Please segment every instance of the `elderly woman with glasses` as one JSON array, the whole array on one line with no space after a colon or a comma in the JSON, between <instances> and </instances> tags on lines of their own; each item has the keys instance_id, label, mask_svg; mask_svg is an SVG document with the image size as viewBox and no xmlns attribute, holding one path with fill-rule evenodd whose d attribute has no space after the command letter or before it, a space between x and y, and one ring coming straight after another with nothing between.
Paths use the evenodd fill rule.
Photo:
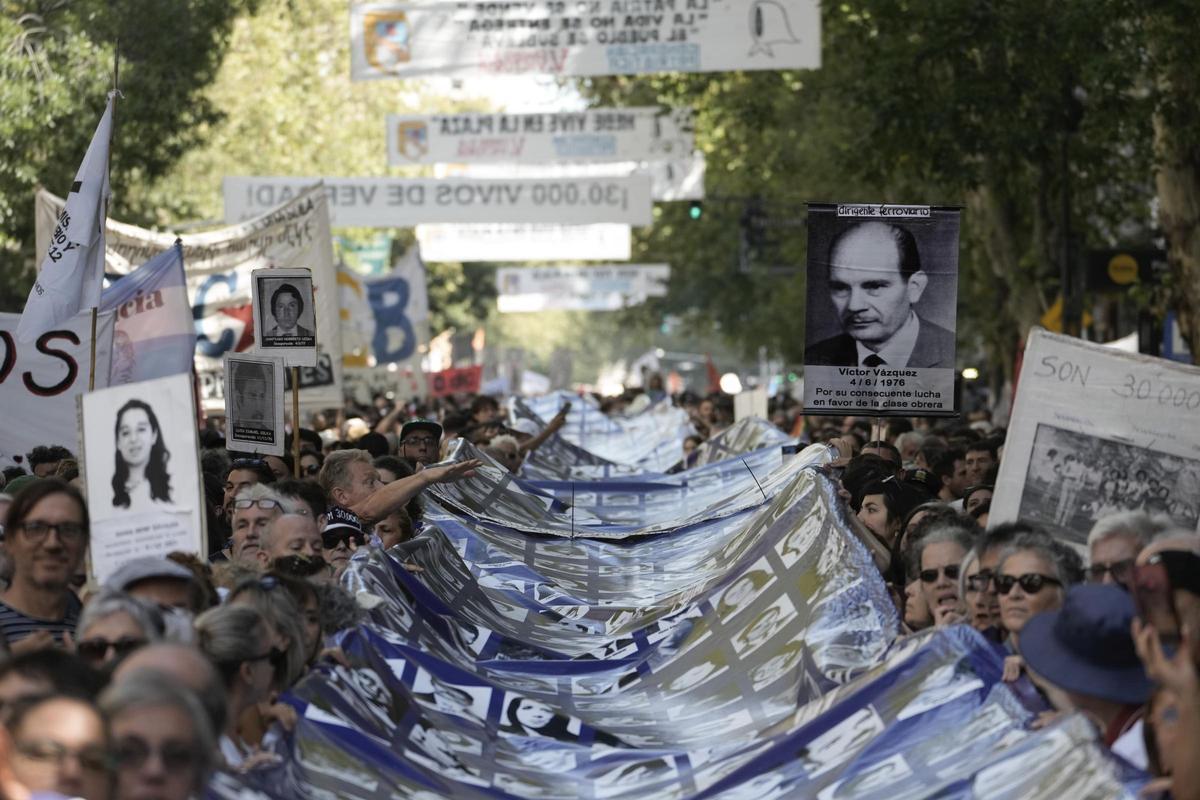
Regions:
<instances>
[{"instance_id":1,"label":"elderly woman with glasses","mask_svg":"<svg viewBox=\"0 0 1200 800\"><path fill-rule=\"evenodd\" d=\"M973 521L960 517L935 521L913 545L913 558L925 603L930 610L935 624L945 625L965 621L966 611L958 585L962 561L974 543L978 530Z\"/></svg>"},{"instance_id":2,"label":"elderly woman with glasses","mask_svg":"<svg viewBox=\"0 0 1200 800\"><path fill-rule=\"evenodd\" d=\"M1007 645L1013 652L1017 652L1021 630L1029 619L1041 612L1058 609L1063 603L1067 587L1080 579L1082 570L1082 560L1073 550L1041 532L1019 533L1001 553L993 581L998 597L1001 625L1007 634ZM1005 678L1009 680L1016 678L1020 662L1011 657L1005 664Z\"/></svg>"},{"instance_id":3,"label":"elderly woman with glasses","mask_svg":"<svg viewBox=\"0 0 1200 800\"><path fill-rule=\"evenodd\" d=\"M74 642L77 655L90 666L110 673L123 658L138 648L163 637L165 627L162 615L158 608L118 590L104 589L89 599L79 619Z\"/></svg>"},{"instance_id":4,"label":"elderly woman with glasses","mask_svg":"<svg viewBox=\"0 0 1200 800\"><path fill-rule=\"evenodd\" d=\"M201 650L215 665L223 678L227 694L226 726L220 737L220 752L229 766L239 768L255 749L244 740L239 729L239 721L245 711L269 699L278 673L286 669L287 653L272 644L270 627L264 617L254 608L243 605L229 605L210 609L196 618L197 643Z\"/></svg>"}]
</instances>

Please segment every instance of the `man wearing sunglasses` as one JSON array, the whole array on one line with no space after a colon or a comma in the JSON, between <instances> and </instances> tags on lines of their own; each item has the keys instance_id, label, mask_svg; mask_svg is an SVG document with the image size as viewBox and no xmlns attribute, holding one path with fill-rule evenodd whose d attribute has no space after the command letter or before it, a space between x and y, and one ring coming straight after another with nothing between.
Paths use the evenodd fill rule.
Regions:
<instances>
[{"instance_id":1,"label":"man wearing sunglasses","mask_svg":"<svg viewBox=\"0 0 1200 800\"><path fill-rule=\"evenodd\" d=\"M339 578L346 568L353 553L366 542L366 535L358 518L343 508L336 507L330 510L328 522L321 534L322 540L322 555L332 570L335 578Z\"/></svg>"},{"instance_id":2,"label":"man wearing sunglasses","mask_svg":"<svg viewBox=\"0 0 1200 800\"><path fill-rule=\"evenodd\" d=\"M1132 588L1133 567L1138 553L1146 547L1155 536L1173 525L1168 518L1151 517L1143 511L1128 511L1105 516L1095 523L1088 536L1089 564L1086 571L1088 581L1092 583L1115 583L1128 591Z\"/></svg>"}]
</instances>

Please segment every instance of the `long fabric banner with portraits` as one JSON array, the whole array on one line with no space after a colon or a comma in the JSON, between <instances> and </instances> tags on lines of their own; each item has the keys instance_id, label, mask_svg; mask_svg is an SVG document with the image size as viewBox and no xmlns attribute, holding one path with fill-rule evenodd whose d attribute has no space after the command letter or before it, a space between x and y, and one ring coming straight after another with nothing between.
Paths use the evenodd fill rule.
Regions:
<instances>
[{"instance_id":1,"label":"long fabric banner with portraits","mask_svg":"<svg viewBox=\"0 0 1200 800\"><path fill-rule=\"evenodd\" d=\"M922 415L949 415L955 413L956 315L960 209L930 206L844 203L808 205L808 242L806 339L804 361L804 407L810 414Z\"/></svg>"},{"instance_id":2,"label":"long fabric banner with portraits","mask_svg":"<svg viewBox=\"0 0 1200 800\"><path fill-rule=\"evenodd\" d=\"M254 347L251 272L258 267L304 267L312 270L316 309L318 351L317 366L300 370L300 400L306 405L338 406L343 402L340 328L338 324L338 299L326 194L316 188L295 193L288 201L243 222L207 232L181 235L180 239L196 336L195 365L200 381L202 402L207 411L220 411L224 406L222 355L228 352L243 352ZM123 276L175 243L176 234L152 231L108 219L106 272ZM35 214L39 247L51 231L63 201L45 191L37 192Z\"/></svg>"},{"instance_id":3,"label":"long fabric banner with portraits","mask_svg":"<svg viewBox=\"0 0 1200 800\"><path fill-rule=\"evenodd\" d=\"M1027 519L1069 541L1084 545L1092 525L1105 515L1138 509L1152 515L1167 515L1184 530L1200 530L1200 368L1122 351L1035 328L1028 337L1004 454L989 517L994 522Z\"/></svg>"},{"instance_id":4,"label":"long fabric banner with portraits","mask_svg":"<svg viewBox=\"0 0 1200 800\"><path fill-rule=\"evenodd\" d=\"M1081 715L1068 716L1040 731L1028 725L1043 706L1030 684L1002 682L1004 652L964 625L897 640L897 613L866 549L850 529L834 485L820 472L830 453L819 445L767 470L757 496L717 481L693 500L697 515L660 528L634 512L623 522L597 522L599 509L584 500L578 510L538 494L489 459L473 480L434 489L427 499L423 545L398 556L364 547L352 560L342 584L352 592L378 597L365 623L337 636L348 663L323 665L283 696L300 718L293 736L279 747L280 765L268 771L214 777L209 794L231 799L252 788L272 797L641 798L755 800L877 797L1028 798L1129 797L1146 780L1107 755L1094 728ZM558 535L530 535L522 522L539 514ZM652 491L655 481L633 477L608 491ZM464 442L453 458L482 455ZM586 530L570 521L579 512L590 512ZM408 557L425 569L417 575L401 566Z\"/></svg>"}]
</instances>

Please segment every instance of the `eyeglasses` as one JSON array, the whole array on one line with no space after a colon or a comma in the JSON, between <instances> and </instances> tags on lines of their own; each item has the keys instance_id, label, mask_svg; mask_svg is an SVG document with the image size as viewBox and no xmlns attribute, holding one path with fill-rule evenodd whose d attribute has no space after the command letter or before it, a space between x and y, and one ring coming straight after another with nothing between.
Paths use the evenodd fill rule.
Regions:
<instances>
[{"instance_id":1,"label":"eyeglasses","mask_svg":"<svg viewBox=\"0 0 1200 800\"><path fill-rule=\"evenodd\" d=\"M197 760L195 745L177 741L167 741L156 747L138 737L126 737L117 743L114 755L116 764L118 769L136 770L141 768L152 754L156 754L167 771L180 771L194 767Z\"/></svg>"},{"instance_id":2,"label":"eyeglasses","mask_svg":"<svg viewBox=\"0 0 1200 800\"><path fill-rule=\"evenodd\" d=\"M328 570L330 565L321 558L311 558L301 555L278 556L272 563L272 568L278 572L296 577L307 578Z\"/></svg>"},{"instance_id":3,"label":"eyeglasses","mask_svg":"<svg viewBox=\"0 0 1200 800\"><path fill-rule=\"evenodd\" d=\"M9 526L13 530L23 531L26 539L33 544L38 544L45 540L51 530L55 531L60 541L64 543L76 543L83 539L86 534L86 529L81 523L65 522L56 524L39 521L30 521Z\"/></svg>"},{"instance_id":4,"label":"eyeglasses","mask_svg":"<svg viewBox=\"0 0 1200 800\"><path fill-rule=\"evenodd\" d=\"M235 509L243 510L252 508L256 506L261 509L267 510L282 509L282 505L277 501L273 499L265 498L255 500L256 499L236 499L233 505Z\"/></svg>"},{"instance_id":5,"label":"eyeglasses","mask_svg":"<svg viewBox=\"0 0 1200 800\"><path fill-rule=\"evenodd\" d=\"M1127 581L1131 575L1134 564L1134 559L1126 559L1109 563L1095 563L1086 568L1086 573L1089 581L1096 583L1102 582L1106 574L1111 574L1114 580L1123 583Z\"/></svg>"},{"instance_id":6,"label":"eyeglasses","mask_svg":"<svg viewBox=\"0 0 1200 800\"><path fill-rule=\"evenodd\" d=\"M91 747L78 750L71 750L57 742L46 740L23 742L19 741L15 743L15 750L21 755L33 761L54 764L60 768L66 758L75 758L83 769L93 772L108 772L111 767L111 761L108 753L101 747Z\"/></svg>"},{"instance_id":7,"label":"eyeglasses","mask_svg":"<svg viewBox=\"0 0 1200 800\"><path fill-rule=\"evenodd\" d=\"M958 564L950 564L938 569L928 569L920 571L919 576L922 582L927 583L934 583L938 580L939 574L943 574L951 581L958 579L960 568Z\"/></svg>"},{"instance_id":8,"label":"eyeglasses","mask_svg":"<svg viewBox=\"0 0 1200 800\"><path fill-rule=\"evenodd\" d=\"M983 592L988 590L989 586L995 577L994 572L990 570L981 570L981 571L966 578L967 590L974 592Z\"/></svg>"},{"instance_id":9,"label":"eyeglasses","mask_svg":"<svg viewBox=\"0 0 1200 800\"><path fill-rule=\"evenodd\" d=\"M410 445L421 447L431 447L437 444L437 439L430 437L408 437L401 442L401 446Z\"/></svg>"},{"instance_id":10,"label":"eyeglasses","mask_svg":"<svg viewBox=\"0 0 1200 800\"><path fill-rule=\"evenodd\" d=\"M140 647L146 644L146 639L131 637L122 637L112 642L101 638L80 640L76 645L77 654L86 661L96 664L105 661L111 649L117 659L121 659Z\"/></svg>"},{"instance_id":11,"label":"eyeglasses","mask_svg":"<svg viewBox=\"0 0 1200 800\"><path fill-rule=\"evenodd\" d=\"M1028 573L1020 576L1004 575L995 575L995 581L998 593L1002 595L1008 595L1014 586L1019 584L1023 592L1027 594L1037 594L1046 584L1062 586L1062 582L1055 578L1035 573Z\"/></svg>"},{"instance_id":12,"label":"eyeglasses","mask_svg":"<svg viewBox=\"0 0 1200 800\"><path fill-rule=\"evenodd\" d=\"M366 542L365 533L344 529L322 531L322 538L324 546L326 550L334 550L340 545L344 543L348 546L352 541L355 546L361 546Z\"/></svg>"}]
</instances>

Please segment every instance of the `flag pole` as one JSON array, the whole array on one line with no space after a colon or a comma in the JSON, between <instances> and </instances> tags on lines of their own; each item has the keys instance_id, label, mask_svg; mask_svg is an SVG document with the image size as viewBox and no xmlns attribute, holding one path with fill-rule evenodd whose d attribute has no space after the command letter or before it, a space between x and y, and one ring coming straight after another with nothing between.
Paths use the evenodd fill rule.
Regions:
<instances>
[{"instance_id":1,"label":"flag pole","mask_svg":"<svg viewBox=\"0 0 1200 800\"><path fill-rule=\"evenodd\" d=\"M293 464L293 474L296 479L301 478L299 426L299 376L298 367L292 365L291 370L292 398L292 421L293 425L292 438Z\"/></svg>"},{"instance_id":2,"label":"flag pole","mask_svg":"<svg viewBox=\"0 0 1200 800\"><path fill-rule=\"evenodd\" d=\"M90 316L90 344L88 392L94 391L95 387L96 357L96 343L98 307L92 306ZM114 43L113 82L113 91L115 95L119 90L119 37ZM111 163L112 141L116 125L116 105L114 95L113 103L112 123L110 130L108 153L108 164L106 164L106 172L110 171ZM106 227L109 205L109 198L105 196L103 213L99 224ZM100 257L106 264L106 253L101 253Z\"/></svg>"}]
</instances>

